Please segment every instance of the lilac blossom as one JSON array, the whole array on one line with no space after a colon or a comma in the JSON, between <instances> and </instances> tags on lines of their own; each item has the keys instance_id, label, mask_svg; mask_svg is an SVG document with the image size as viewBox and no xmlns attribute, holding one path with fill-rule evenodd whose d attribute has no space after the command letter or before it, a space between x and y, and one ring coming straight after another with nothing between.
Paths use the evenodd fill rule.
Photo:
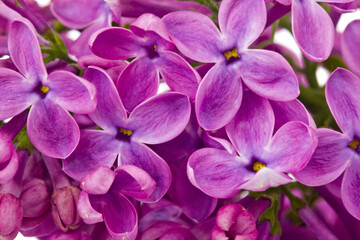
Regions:
<instances>
[{"instance_id":1,"label":"lilac blossom","mask_svg":"<svg viewBox=\"0 0 360 240\"><path fill-rule=\"evenodd\" d=\"M348 25L341 36L341 52L345 62L347 65L351 70L353 72L359 76L360 76L360 51L358 47L360 43L360 20L355 20Z\"/></svg>"},{"instance_id":2,"label":"lilac blossom","mask_svg":"<svg viewBox=\"0 0 360 240\"><path fill-rule=\"evenodd\" d=\"M219 129L228 123L235 115L241 104L243 83L254 92L269 99L287 101L297 98L299 92L297 79L292 69L285 59L277 53L265 50L249 49L250 45L259 37L264 28L266 20L266 7L263 0L243 0L239 1L233 0L223 0L219 10L219 24L221 33L209 18L199 13L181 11L168 14L163 19L174 43L181 53L190 58L200 62L210 63L217 63L208 72L200 84L195 98L195 107L199 123L204 129L209 130Z\"/></svg>"}]
</instances>

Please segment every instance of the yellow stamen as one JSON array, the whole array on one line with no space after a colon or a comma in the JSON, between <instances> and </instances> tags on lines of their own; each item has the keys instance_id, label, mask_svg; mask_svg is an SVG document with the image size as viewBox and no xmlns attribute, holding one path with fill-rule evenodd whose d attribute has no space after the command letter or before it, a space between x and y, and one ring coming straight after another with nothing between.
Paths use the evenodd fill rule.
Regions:
<instances>
[{"instance_id":1,"label":"yellow stamen","mask_svg":"<svg viewBox=\"0 0 360 240\"><path fill-rule=\"evenodd\" d=\"M88 214L85 214L85 217L88 218Z\"/></svg>"},{"instance_id":2,"label":"yellow stamen","mask_svg":"<svg viewBox=\"0 0 360 240\"><path fill-rule=\"evenodd\" d=\"M85 186L85 182L82 182L82 186L84 187Z\"/></svg>"},{"instance_id":3,"label":"yellow stamen","mask_svg":"<svg viewBox=\"0 0 360 240\"><path fill-rule=\"evenodd\" d=\"M130 130L125 129L121 128L120 128L119 132L123 134L124 135L131 136L132 135L132 131Z\"/></svg>"},{"instance_id":4,"label":"yellow stamen","mask_svg":"<svg viewBox=\"0 0 360 240\"><path fill-rule=\"evenodd\" d=\"M255 172L256 172L263 168L264 166L265 168L265 164L258 161L256 161L253 165L253 167L252 167Z\"/></svg>"},{"instance_id":5,"label":"yellow stamen","mask_svg":"<svg viewBox=\"0 0 360 240\"><path fill-rule=\"evenodd\" d=\"M152 46L154 47L154 51L157 52L157 45Z\"/></svg>"},{"instance_id":6,"label":"yellow stamen","mask_svg":"<svg viewBox=\"0 0 360 240\"><path fill-rule=\"evenodd\" d=\"M41 93L42 91L45 95L49 90L49 88L45 86L42 86L40 90L41 90Z\"/></svg>"},{"instance_id":7,"label":"yellow stamen","mask_svg":"<svg viewBox=\"0 0 360 240\"><path fill-rule=\"evenodd\" d=\"M240 56L239 56L236 48L232 48L234 49L224 52L224 55L227 61L228 60L232 58L232 57L235 58L240 58Z\"/></svg>"},{"instance_id":8,"label":"yellow stamen","mask_svg":"<svg viewBox=\"0 0 360 240\"><path fill-rule=\"evenodd\" d=\"M359 147L359 141L354 139L351 143L348 144L348 146L355 150Z\"/></svg>"}]
</instances>

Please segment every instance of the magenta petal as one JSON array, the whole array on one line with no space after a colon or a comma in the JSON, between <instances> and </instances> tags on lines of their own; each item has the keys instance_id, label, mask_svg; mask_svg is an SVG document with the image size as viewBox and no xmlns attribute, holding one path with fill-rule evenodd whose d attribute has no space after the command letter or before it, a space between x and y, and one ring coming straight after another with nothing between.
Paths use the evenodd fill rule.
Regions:
<instances>
[{"instance_id":1,"label":"magenta petal","mask_svg":"<svg viewBox=\"0 0 360 240\"><path fill-rule=\"evenodd\" d=\"M271 140L268 146L268 150L266 154L261 157L265 162L267 167L271 168L278 171L290 173L296 172L300 170L305 167L314 151L317 145L317 137L314 130L301 122L293 121L285 124L278 130Z\"/></svg>"},{"instance_id":2,"label":"magenta petal","mask_svg":"<svg viewBox=\"0 0 360 240\"><path fill-rule=\"evenodd\" d=\"M100 222L104 221L103 220L102 214L97 211L93 208L89 199L89 195L84 191L82 191L79 195L78 201L77 204L77 208L79 216L81 217L86 224L92 224Z\"/></svg>"},{"instance_id":3,"label":"magenta petal","mask_svg":"<svg viewBox=\"0 0 360 240\"><path fill-rule=\"evenodd\" d=\"M349 135L349 137L353 137L354 134L360 137L360 100L359 96L360 88L360 79L355 76L354 74L349 71L344 69L338 68L330 76L325 88L325 93L327 102L332 113L338 125L343 132L344 133Z\"/></svg>"},{"instance_id":4,"label":"magenta petal","mask_svg":"<svg viewBox=\"0 0 360 240\"><path fill-rule=\"evenodd\" d=\"M123 71L119 77L117 82L116 87L123 102L125 107L128 111L132 111L136 106L150 97L156 95L159 85L159 75L154 63L149 58L145 57L141 57L132 61Z\"/></svg>"},{"instance_id":5,"label":"magenta petal","mask_svg":"<svg viewBox=\"0 0 360 240\"><path fill-rule=\"evenodd\" d=\"M252 158L254 154L258 156L262 153L263 149L269 142L273 132L274 122L274 115L270 104L268 100L257 95L248 90L244 92L243 102L239 110L233 119L225 128L230 140L240 155L248 159Z\"/></svg>"},{"instance_id":6,"label":"magenta petal","mask_svg":"<svg viewBox=\"0 0 360 240\"><path fill-rule=\"evenodd\" d=\"M178 49L186 56L200 62L216 62L224 58L218 47L221 41L221 35L215 24L211 21L209 17L199 13L187 11L179 11L168 14L162 18L170 34L173 41Z\"/></svg>"},{"instance_id":7,"label":"magenta petal","mask_svg":"<svg viewBox=\"0 0 360 240\"><path fill-rule=\"evenodd\" d=\"M246 50L241 56L239 71L244 82L252 91L259 95L272 100L281 101L289 101L295 99L300 93L297 79L293 70L287 61L278 53L266 50Z\"/></svg>"},{"instance_id":8,"label":"magenta petal","mask_svg":"<svg viewBox=\"0 0 360 240\"><path fill-rule=\"evenodd\" d=\"M129 30L122 28L110 27L97 31L90 42L90 47L92 52L96 55L103 58L113 60L122 59L126 59L140 56L146 53L144 51L141 47L141 39Z\"/></svg>"},{"instance_id":9,"label":"magenta petal","mask_svg":"<svg viewBox=\"0 0 360 240\"><path fill-rule=\"evenodd\" d=\"M90 113L94 111L96 106L96 100L95 96L96 92L95 88L92 84L85 80L69 72L65 71L55 71L50 74L47 79L43 84L50 88L47 97L58 104L65 109L69 111L82 114L86 114Z\"/></svg>"},{"instance_id":10,"label":"magenta petal","mask_svg":"<svg viewBox=\"0 0 360 240\"><path fill-rule=\"evenodd\" d=\"M313 0L294 0L292 6L292 29L294 37L304 55L311 61L320 62L326 60L329 56L334 45L335 32L333 22L325 10Z\"/></svg>"},{"instance_id":11,"label":"magenta petal","mask_svg":"<svg viewBox=\"0 0 360 240\"><path fill-rule=\"evenodd\" d=\"M200 125L206 130L213 130L221 128L225 125L234 117L240 106L242 98L242 86L240 78L237 74L225 65L220 63L211 68L199 85L195 101L195 108L197 117Z\"/></svg>"},{"instance_id":12,"label":"magenta petal","mask_svg":"<svg viewBox=\"0 0 360 240\"><path fill-rule=\"evenodd\" d=\"M162 38L168 41L172 41L169 38L169 34L163 21L157 16L151 13L145 13L138 17L130 26L130 30L136 34L138 36L143 37L145 36L147 31L151 31L156 33Z\"/></svg>"},{"instance_id":13,"label":"magenta petal","mask_svg":"<svg viewBox=\"0 0 360 240\"><path fill-rule=\"evenodd\" d=\"M31 109L28 117L27 130L29 137L34 146L41 152L49 157L58 158L65 158L70 155L78 144L80 137L80 131L78 125L69 113L51 100L46 98L34 104Z\"/></svg>"},{"instance_id":14,"label":"magenta petal","mask_svg":"<svg viewBox=\"0 0 360 240\"><path fill-rule=\"evenodd\" d=\"M127 114L125 109L118 94L113 82L110 78L105 71L98 67L90 66L86 71L83 77L94 85L96 89L96 93L98 101L95 111L89 115L92 120L99 126L107 131L112 132L116 134L118 130L117 127L121 126L125 123L127 118Z\"/></svg>"},{"instance_id":15,"label":"magenta petal","mask_svg":"<svg viewBox=\"0 0 360 240\"><path fill-rule=\"evenodd\" d=\"M246 48L258 38L264 29L266 21L266 6L264 0L223 0L220 7L219 12L219 23L221 31L228 39L237 39L237 47L240 49Z\"/></svg>"},{"instance_id":16,"label":"magenta petal","mask_svg":"<svg viewBox=\"0 0 360 240\"><path fill-rule=\"evenodd\" d=\"M159 71L162 77L167 84L173 91L177 91L185 94L191 98L194 99L198 87L198 83L201 79L198 73L192 68L190 64L181 57L175 53L167 51L159 52L160 58L158 58L156 64Z\"/></svg>"},{"instance_id":17,"label":"magenta petal","mask_svg":"<svg viewBox=\"0 0 360 240\"><path fill-rule=\"evenodd\" d=\"M140 200L145 200L152 194L156 187L156 183L147 172L140 168L132 165L120 165L115 171L115 179L113 184L110 191L123 194Z\"/></svg>"},{"instance_id":18,"label":"magenta petal","mask_svg":"<svg viewBox=\"0 0 360 240\"><path fill-rule=\"evenodd\" d=\"M138 220L137 213L135 208L129 200L121 194L111 193L106 196L106 205L103 210L103 215L104 221L109 232L115 240L131 239L135 239L137 234L137 228L138 228L137 224Z\"/></svg>"},{"instance_id":19,"label":"magenta petal","mask_svg":"<svg viewBox=\"0 0 360 240\"><path fill-rule=\"evenodd\" d=\"M11 157L8 161L6 165L7 166L2 167L2 168L0 171L0 184L3 184L7 182L13 178L16 173L18 169L19 164L18 155L14 148L13 150L12 148L12 153ZM4 164L3 162L2 164Z\"/></svg>"},{"instance_id":20,"label":"magenta petal","mask_svg":"<svg viewBox=\"0 0 360 240\"><path fill-rule=\"evenodd\" d=\"M106 194L112 185L114 181L115 177L115 173L108 167L100 167L95 170L87 174L82 180L80 186L82 190L89 194Z\"/></svg>"},{"instance_id":21,"label":"magenta petal","mask_svg":"<svg viewBox=\"0 0 360 240\"><path fill-rule=\"evenodd\" d=\"M46 79L47 73L42 57L38 40L37 41L36 31L30 23L25 21L15 20L11 25L8 38L9 38L8 46L11 58L14 64L25 77L27 79L33 82L37 82Z\"/></svg>"},{"instance_id":22,"label":"magenta petal","mask_svg":"<svg viewBox=\"0 0 360 240\"><path fill-rule=\"evenodd\" d=\"M0 94L1 98L0 105L0 121L14 116L22 112L39 99L39 96L33 92L34 85L30 81L26 79L19 73L9 69L1 68L0 71Z\"/></svg>"},{"instance_id":23,"label":"magenta petal","mask_svg":"<svg viewBox=\"0 0 360 240\"><path fill-rule=\"evenodd\" d=\"M327 129L317 129L316 133L318 137L318 145L313 155L308 163L305 168L298 172L293 174L298 181L306 185L311 186L318 186L326 184L331 182L341 175L341 174L345 169L349 162L353 157L355 153L348 145L350 141L346 136L340 133L333 130Z\"/></svg>"},{"instance_id":24,"label":"magenta petal","mask_svg":"<svg viewBox=\"0 0 360 240\"><path fill-rule=\"evenodd\" d=\"M238 156L229 154L227 151L211 148L203 148L193 153L189 158L187 170L188 176L191 183L210 196L218 198L226 198L234 196L240 189L239 186L253 175L253 173L245 169L245 165Z\"/></svg>"},{"instance_id":25,"label":"magenta petal","mask_svg":"<svg viewBox=\"0 0 360 240\"><path fill-rule=\"evenodd\" d=\"M112 167L113 163L114 163L119 152L120 143L116 140L114 136L105 132L96 130L83 130L81 132L80 141L78 146L74 152L67 158L63 160L63 171L71 177L79 181L92 171L93 171L100 167Z\"/></svg>"},{"instance_id":26,"label":"magenta petal","mask_svg":"<svg viewBox=\"0 0 360 240\"><path fill-rule=\"evenodd\" d=\"M342 35L341 42L341 49L344 60L346 64L352 71L358 75L360 75L360 49L357 47L360 46L360 31L359 33L360 25L360 20L356 20L347 25L347 26Z\"/></svg>"},{"instance_id":27,"label":"magenta petal","mask_svg":"<svg viewBox=\"0 0 360 240\"><path fill-rule=\"evenodd\" d=\"M130 142L130 144L123 144L121 147L119 165L134 165L142 169L147 172L156 183L156 187L152 195L146 200L153 202L157 201L162 198L169 188L171 181L171 174L170 169L166 162L149 148L145 145L140 143L134 142Z\"/></svg>"},{"instance_id":28,"label":"magenta petal","mask_svg":"<svg viewBox=\"0 0 360 240\"><path fill-rule=\"evenodd\" d=\"M179 93L163 93L152 98L135 108L129 117L127 127L133 131L132 140L149 144L159 144L173 139L183 131L190 119L191 107L188 97Z\"/></svg>"},{"instance_id":29,"label":"magenta petal","mask_svg":"<svg viewBox=\"0 0 360 240\"><path fill-rule=\"evenodd\" d=\"M348 167L345 171L341 187L341 193L343 202L345 207L349 213L353 216L358 219L360 219L360 197L359 193L360 179L360 163L359 158L356 158L351 161Z\"/></svg>"}]
</instances>

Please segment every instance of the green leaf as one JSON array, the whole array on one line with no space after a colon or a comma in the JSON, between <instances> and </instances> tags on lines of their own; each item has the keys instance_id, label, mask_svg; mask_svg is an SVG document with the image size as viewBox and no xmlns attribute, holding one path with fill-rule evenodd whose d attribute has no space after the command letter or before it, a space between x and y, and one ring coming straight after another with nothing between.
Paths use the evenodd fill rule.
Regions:
<instances>
[{"instance_id":1,"label":"green leaf","mask_svg":"<svg viewBox=\"0 0 360 240\"><path fill-rule=\"evenodd\" d=\"M29 154L35 148L32 144L28 136L27 131L27 126L25 125L20 131L13 141L13 143L15 143L17 142L16 150L19 149L24 149L28 150Z\"/></svg>"},{"instance_id":2,"label":"green leaf","mask_svg":"<svg viewBox=\"0 0 360 240\"><path fill-rule=\"evenodd\" d=\"M323 62L322 63L326 69L332 72L337 68L339 67L347 69L347 67L345 63L341 57L336 55L331 55L328 59Z\"/></svg>"}]
</instances>

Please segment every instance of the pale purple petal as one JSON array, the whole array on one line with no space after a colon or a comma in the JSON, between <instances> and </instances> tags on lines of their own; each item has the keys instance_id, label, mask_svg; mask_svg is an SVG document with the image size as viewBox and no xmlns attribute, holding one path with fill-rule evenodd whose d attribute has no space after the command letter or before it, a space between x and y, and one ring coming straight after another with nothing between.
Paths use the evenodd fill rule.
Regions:
<instances>
[{"instance_id":1,"label":"pale purple petal","mask_svg":"<svg viewBox=\"0 0 360 240\"><path fill-rule=\"evenodd\" d=\"M94 130L83 130L81 132L80 141L78 146L74 152L67 158L63 160L63 171L71 177L79 181L92 171L93 171L100 167L112 167L113 163L114 163L119 152L120 143L116 140L114 136L102 131Z\"/></svg>"},{"instance_id":2,"label":"pale purple petal","mask_svg":"<svg viewBox=\"0 0 360 240\"><path fill-rule=\"evenodd\" d=\"M149 144L159 144L173 139L183 131L189 121L191 112L191 106L188 97L182 94L172 92L174 93L166 93L160 94L148 100L133 110L129 117L127 127L128 128L133 131L132 140Z\"/></svg>"},{"instance_id":3,"label":"pale purple petal","mask_svg":"<svg viewBox=\"0 0 360 240\"><path fill-rule=\"evenodd\" d=\"M104 0L111 12L112 20L120 25L121 24L122 6L122 1L116 0Z\"/></svg>"},{"instance_id":4,"label":"pale purple petal","mask_svg":"<svg viewBox=\"0 0 360 240\"><path fill-rule=\"evenodd\" d=\"M86 224L92 224L100 222L104 221L103 220L102 214L97 211L93 208L89 199L89 195L84 191L82 191L79 196L77 204L77 208L79 216L81 217Z\"/></svg>"},{"instance_id":5,"label":"pale purple petal","mask_svg":"<svg viewBox=\"0 0 360 240\"><path fill-rule=\"evenodd\" d=\"M213 130L221 128L225 125L234 117L240 106L242 98L242 86L240 78L236 73L225 65L220 63L211 68L199 85L195 101L195 108L198 121L201 126L206 130Z\"/></svg>"},{"instance_id":6,"label":"pale purple petal","mask_svg":"<svg viewBox=\"0 0 360 240\"><path fill-rule=\"evenodd\" d=\"M270 104L268 100L257 95L248 90L247 89L244 93L243 101L239 110L233 119L225 128L230 140L240 155L248 159L252 158L254 154L258 156L262 153L263 149L269 142L273 132L274 122L275 122L274 115Z\"/></svg>"},{"instance_id":7,"label":"pale purple petal","mask_svg":"<svg viewBox=\"0 0 360 240\"><path fill-rule=\"evenodd\" d=\"M159 74L154 63L150 58L145 57L141 57L132 61L123 71L119 77L117 81L116 87L123 102L125 107L128 111L132 111L136 106L150 97L156 95L159 85Z\"/></svg>"},{"instance_id":8,"label":"pale purple petal","mask_svg":"<svg viewBox=\"0 0 360 240\"><path fill-rule=\"evenodd\" d=\"M58 158L66 158L71 154L79 143L80 135L80 131L76 122L68 112L49 99L45 98L44 100L41 100L34 104L31 109L28 117L27 126L27 131L32 144L41 152L49 157Z\"/></svg>"},{"instance_id":9,"label":"pale purple petal","mask_svg":"<svg viewBox=\"0 0 360 240\"><path fill-rule=\"evenodd\" d=\"M239 53L241 57L239 65L239 72L244 83L254 92L259 95L272 100L281 101L289 101L295 99L300 93L297 79L293 70L287 61L278 53L266 50L246 50L243 54Z\"/></svg>"},{"instance_id":10,"label":"pale purple petal","mask_svg":"<svg viewBox=\"0 0 360 240\"><path fill-rule=\"evenodd\" d=\"M162 38L168 41L171 41L170 38L169 34L163 21L157 16L151 13L146 13L144 14L143 14L134 21L130 26L130 30L140 37L144 37L145 36L147 31L151 31L156 33Z\"/></svg>"},{"instance_id":11,"label":"pale purple petal","mask_svg":"<svg viewBox=\"0 0 360 240\"><path fill-rule=\"evenodd\" d=\"M114 181L115 177L115 173L108 167L104 166L105 167L100 167L88 173L81 181L80 188L88 194L106 194L112 185Z\"/></svg>"},{"instance_id":12,"label":"pale purple petal","mask_svg":"<svg viewBox=\"0 0 360 240\"><path fill-rule=\"evenodd\" d=\"M345 207L349 213L353 216L358 219L360 219L360 197L359 193L360 179L360 160L357 156L357 158L352 160L349 165L345 171L341 187L341 193L343 202Z\"/></svg>"},{"instance_id":13,"label":"pale purple petal","mask_svg":"<svg viewBox=\"0 0 360 240\"><path fill-rule=\"evenodd\" d=\"M203 148L193 153L189 158L187 170L188 176L191 183L210 196L218 198L226 198L234 196L240 190L239 186L250 178L254 174L245 168L246 163L243 162L239 156L229 154L228 151L211 148Z\"/></svg>"},{"instance_id":14,"label":"pale purple petal","mask_svg":"<svg viewBox=\"0 0 360 240\"><path fill-rule=\"evenodd\" d=\"M356 20L347 25L347 26L343 33L341 37L341 49L343 57L344 60L346 64L352 71L358 75L360 75L360 48L357 46L360 46L360 20Z\"/></svg>"},{"instance_id":15,"label":"pale purple petal","mask_svg":"<svg viewBox=\"0 0 360 240\"><path fill-rule=\"evenodd\" d=\"M213 22L206 16L199 13L187 11L180 11L171 13L163 17L163 20L170 34L173 41L178 49L186 56L197 61L204 62L216 62L224 58L218 46L221 42L221 34Z\"/></svg>"},{"instance_id":16,"label":"pale purple petal","mask_svg":"<svg viewBox=\"0 0 360 240\"><path fill-rule=\"evenodd\" d=\"M338 3L326 3L329 5L336 11L340 13L348 13L355 12L357 10L357 6L355 0L354 2Z\"/></svg>"},{"instance_id":17,"label":"pale purple petal","mask_svg":"<svg viewBox=\"0 0 360 240\"><path fill-rule=\"evenodd\" d=\"M329 56L334 45L335 32L333 23L327 12L313 0L294 0L292 6L292 29L294 37L304 55L311 61L320 62L326 60Z\"/></svg>"},{"instance_id":18,"label":"pale purple petal","mask_svg":"<svg viewBox=\"0 0 360 240\"><path fill-rule=\"evenodd\" d=\"M325 88L325 93L326 99L332 114L341 130L350 137L354 135L360 136L360 100L359 96L360 88L360 79L355 76L354 74L349 71L344 69L338 68L330 76Z\"/></svg>"},{"instance_id":19,"label":"pale purple petal","mask_svg":"<svg viewBox=\"0 0 360 240\"><path fill-rule=\"evenodd\" d=\"M317 129L316 133L318 137L318 145L315 151L308 164L302 170L298 172L293 174L298 181L306 185L311 186L318 186L326 184L331 182L341 175L347 166L349 162L354 156L355 152L347 145L352 141L344 135L340 133L333 130L327 129Z\"/></svg>"},{"instance_id":20,"label":"pale purple petal","mask_svg":"<svg viewBox=\"0 0 360 240\"><path fill-rule=\"evenodd\" d=\"M226 38L233 39L237 42L237 47L240 49L246 48L258 38L264 29L266 21L266 6L264 0L223 0L220 7L219 12L219 23L221 31L225 36Z\"/></svg>"}]
</instances>

